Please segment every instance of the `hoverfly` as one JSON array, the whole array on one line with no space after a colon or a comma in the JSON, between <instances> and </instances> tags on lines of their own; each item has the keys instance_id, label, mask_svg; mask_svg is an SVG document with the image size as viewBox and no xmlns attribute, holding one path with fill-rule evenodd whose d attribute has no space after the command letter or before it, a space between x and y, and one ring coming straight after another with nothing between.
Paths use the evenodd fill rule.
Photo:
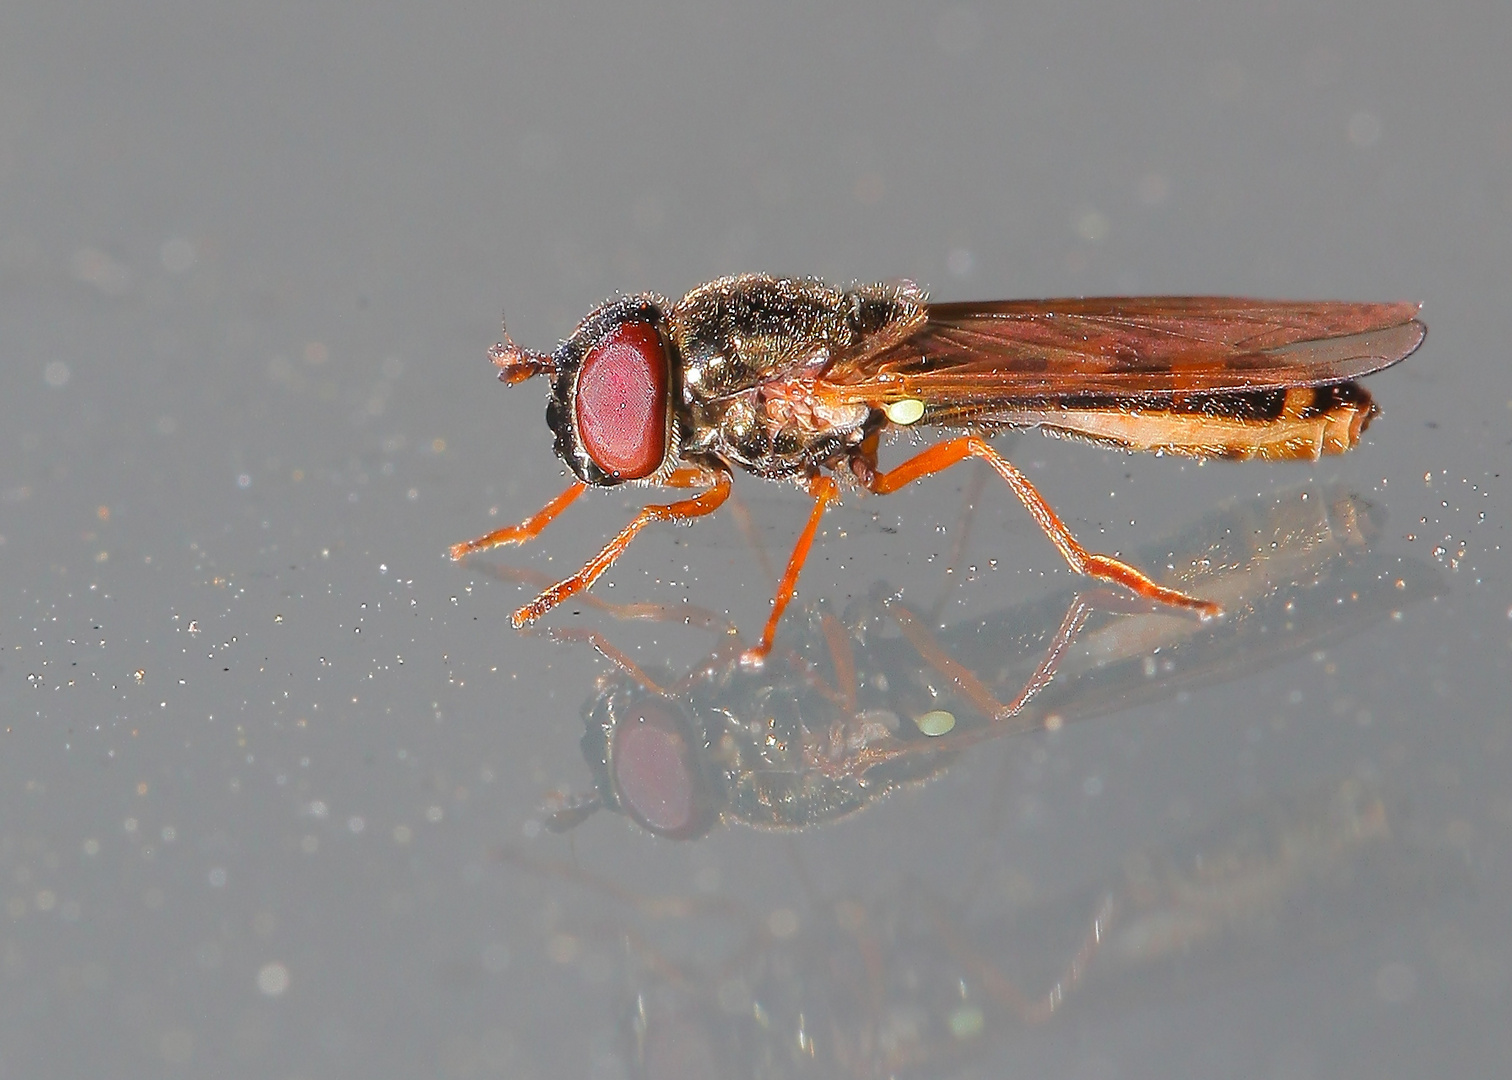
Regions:
<instances>
[{"instance_id":1,"label":"hoverfly","mask_svg":"<svg viewBox=\"0 0 1512 1080\"><path fill-rule=\"evenodd\" d=\"M594 583L645 526L656 520L686 521L710 514L727 500L736 466L768 480L791 480L808 490L815 503L777 586L760 642L744 656L755 664L768 654L825 510L847 485L883 495L973 456L984 460L1005 480L1074 571L1127 587L1142 598L1212 616L1222 612L1218 603L1163 586L1122 560L1086 550L1024 475L988 443L995 432L1031 427L1129 450L1236 459L1314 459L1354 447L1376 410L1368 392L1352 381L1400 361L1418 346L1426 332L1415 303L1282 302L1210 297L1168 297L933 303L912 283L836 288L817 280L744 274L708 282L673 303L652 293L623 297L595 309L552 354L529 352L505 337L489 354L506 384L548 374L553 384L546 412L557 452L577 477L569 487L526 521L451 547L451 558L535 537L587 488L634 484L701 490L687 499L644 507L593 559L513 614L517 629ZM888 431L932 425L959 432L888 470L878 467L879 438Z\"/></svg>"}]
</instances>

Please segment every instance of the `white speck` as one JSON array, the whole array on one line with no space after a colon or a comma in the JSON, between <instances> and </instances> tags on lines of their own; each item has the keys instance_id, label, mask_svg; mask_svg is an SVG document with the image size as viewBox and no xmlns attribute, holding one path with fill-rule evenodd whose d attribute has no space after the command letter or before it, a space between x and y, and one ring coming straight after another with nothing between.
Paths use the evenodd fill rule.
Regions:
<instances>
[{"instance_id":1,"label":"white speck","mask_svg":"<svg viewBox=\"0 0 1512 1080\"><path fill-rule=\"evenodd\" d=\"M281 962L271 962L263 966L259 971L257 977L257 985L260 992L269 997L278 997L287 991L290 981L290 974L288 968Z\"/></svg>"},{"instance_id":2,"label":"white speck","mask_svg":"<svg viewBox=\"0 0 1512 1080\"><path fill-rule=\"evenodd\" d=\"M354 834L359 834L364 831L366 824L364 817L354 815L348 818L347 826L350 832Z\"/></svg>"},{"instance_id":3,"label":"white speck","mask_svg":"<svg viewBox=\"0 0 1512 1080\"><path fill-rule=\"evenodd\" d=\"M225 886L227 882L227 872L225 868L221 867L214 867L207 873L207 879L211 887L216 888L221 888Z\"/></svg>"},{"instance_id":4,"label":"white speck","mask_svg":"<svg viewBox=\"0 0 1512 1080\"><path fill-rule=\"evenodd\" d=\"M444 815L442 807L433 805L427 809L425 816L430 823L438 823L442 820Z\"/></svg>"},{"instance_id":5,"label":"white speck","mask_svg":"<svg viewBox=\"0 0 1512 1080\"><path fill-rule=\"evenodd\" d=\"M61 389L70 381L71 373L69 366L64 361L51 361L44 366L44 379L48 385L56 389Z\"/></svg>"},{"instance_id":6,"label":"white speck","mask_svg":"<svg viewBox=\"0 0 1512 1080\"><path fill-rule=\"evenodd\" d=\"M246 489L250 487L251 482L251 478L249 474L243 473L238 475L236 482L238 487L242 489Z\"/></svg>"}]
</instances>

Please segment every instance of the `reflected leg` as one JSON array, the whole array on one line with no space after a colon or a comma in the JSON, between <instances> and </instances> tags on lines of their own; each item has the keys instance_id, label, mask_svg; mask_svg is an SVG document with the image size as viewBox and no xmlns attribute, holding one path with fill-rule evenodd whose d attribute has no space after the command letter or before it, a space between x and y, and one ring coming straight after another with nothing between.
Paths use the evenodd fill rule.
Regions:
<instances>
[{"instance_id":1,"label":"reflected leg","mask_svg":"<svg viewBox=\"0 0 1512 1080\"><path fill-rule=\"evenodd\" d=\"M647 601L613 602L586 592L580 601L621 621L647 621L661 624L686 626L707 631L717 636L733 637L738 631L727 619L701 606ZM558 579L535 570L492 564L477 564L481 572L505 582L529 586L541 590Z\"/></svg>"},{"instance_id":2,"label":"reflected leg","mask_svg":"<svg viewBox=\"0 0 1512 1080\"><path fill-rule=\"evenodd\" d=\"M1082 943L1052 987L1038 998L1031 998L996 967L982 958L981 954L942 913L935 916L936 927L952 956L978 980L988 995L1028 1025L1046 1022L1063 1003L1067 995L1082 979L1116 912L1114 897L1105 897Z\"/></svg>"},{"instance_id":3,"label":"reflected leg","mask_svg":"<svg viewBox=\"0 0 1512 1080\"><path fill-rule=\"evenodd\" d=\"M986 469L971 468L961 511L951 532L954 538L950 554L945 565L945 583L930 610L929 619L932 624L938 624L953 593L958 590L958 578L956 570L965 552L971 526L975 519L977 505L984 489L987 477Z\"/></svg>"},{"instance_id":4,"label":"reflected leg","mask_svg":"<svg viewBox=\"0 0 1512 1080\"><path fill-rule=\"evenodd\" d=\"M999 703L990 690L969 669L948 655L925 626L901 602L894 599L885 601L889 611L910 643L927 663L951 679L962 693L985 715L998 724L1021 713L1032 698L1050 684L1065 655L1095 610L1118 611L1121 598L1102 589L1074 597L1035 670L1024 683L1013 700L1006 704ZM1001 730L992 732L994 738L1002 734Z\"/></svg>"},{"instance_id":5,"label":"reflected leg","mask_svg":"<svg viewBox=\"0 0 1512 1080\"><path fill-rule=\"evenodd\" d=\"M923 621L893 596L880 601L905 638L927 666L948 678L965 699L991 722L921 740L870 739L857 746L849 745L848 730L832 728L827 743L818 743L808 754L809 765L829 777L862 775L873 766L911 756L960 751L974 745L1006 735L1044 729L1050 716L1024 712L1030 700L1051 683L1065 656L1095 610L1119 612L1131 602L1123 595L1099 589L1074 597L1036 667L1008 704L1001 703L989 686L964 664L950 657Z\"/></svg>"}]
</instances>

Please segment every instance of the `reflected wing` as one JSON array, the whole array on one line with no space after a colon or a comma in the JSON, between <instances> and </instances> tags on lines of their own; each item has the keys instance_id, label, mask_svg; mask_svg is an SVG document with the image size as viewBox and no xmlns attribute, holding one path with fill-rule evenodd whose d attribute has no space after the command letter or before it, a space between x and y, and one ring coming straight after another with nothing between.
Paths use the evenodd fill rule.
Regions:
<instances>
[{"instance_id":1,"label":"reflected wing","mask_svg":"<svg viewBox=\"0 0 1512 1080\"><path fill-rule=\"evenodd\" d=\"M1415 303L1281 302L1218 297L1147 297L931 304L923 327L903 341L875 353L837 361L822 378L846 398L879 404L904 398L919 398L932 414L964 415L1001 405L1090 397L1167 400L1182 394L1222 394L1341 383L1387 367L1412 353L1426 333Z\"/></svg>"}]
</instances>

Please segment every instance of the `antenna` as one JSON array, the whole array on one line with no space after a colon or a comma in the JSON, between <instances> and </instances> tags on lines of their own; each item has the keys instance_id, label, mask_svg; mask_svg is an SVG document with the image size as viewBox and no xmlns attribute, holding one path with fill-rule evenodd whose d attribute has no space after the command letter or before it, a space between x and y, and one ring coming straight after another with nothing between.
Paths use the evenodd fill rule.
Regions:
<instances>
[{"instance_id":1,"label":"antenna","mask_svg":"<svg viewBox=\"0 0 1512 1080\"><path fill-rule=\"evenodd\" d=\"M523 349L514 343L501 323L502 341L490 347L488 351L489 358L500 370L499 379L509 384L521 382L540 374L555 374L557 370L555 358L550 354L533 352Z\"/></svg>"}]
</instances>

